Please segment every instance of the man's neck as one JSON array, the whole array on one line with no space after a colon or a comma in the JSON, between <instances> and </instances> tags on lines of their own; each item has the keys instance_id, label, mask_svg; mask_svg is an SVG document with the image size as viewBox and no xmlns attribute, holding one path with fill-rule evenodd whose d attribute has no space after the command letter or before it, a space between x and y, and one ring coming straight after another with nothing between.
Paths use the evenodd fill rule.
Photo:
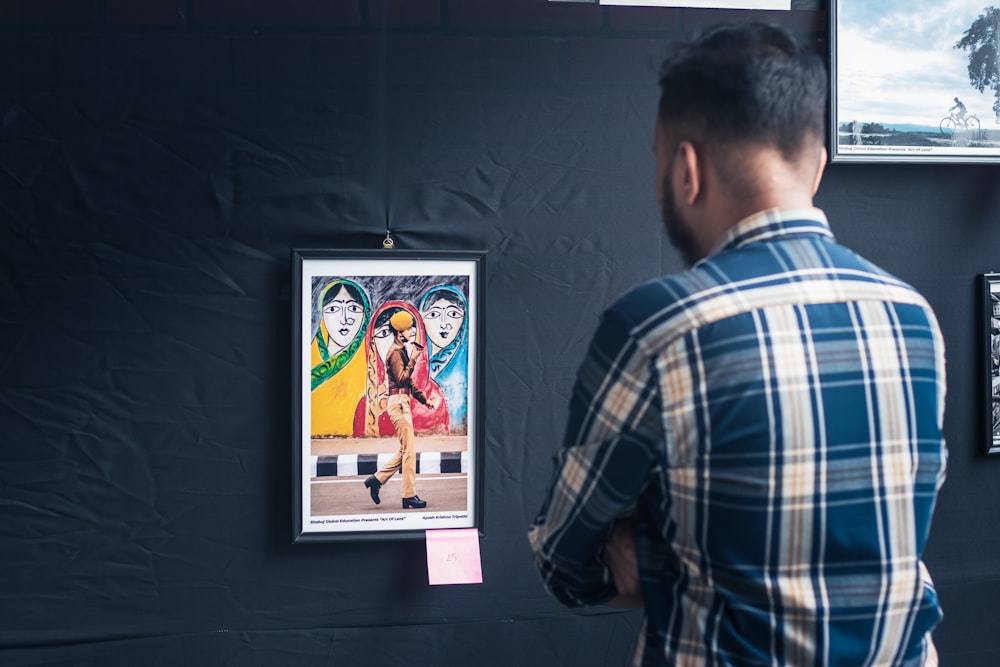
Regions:
<instances>
[{"instance_id":1,"label":"man's neck","mask_svg":"<svg viewBox=\"0 0 1000 667\"><path fill-rule=\"evenodd\" d=\"M775 150L764 150L745 158L742 167L750 174L757 175L740 188L734 188L718 173L713 173L708 185L714 189L713 196L707 198L699 213L702 219L695 221L701 231L700 246L707 253L717 246L730 229L742 220L762 211L778 208L809 208L813 206L813 197L822 172L822 165L817 160L822 159L825 165L825 153L816 156L817 161L802 159L791 162L786 160Z\"/></svg>"}]
</instances>

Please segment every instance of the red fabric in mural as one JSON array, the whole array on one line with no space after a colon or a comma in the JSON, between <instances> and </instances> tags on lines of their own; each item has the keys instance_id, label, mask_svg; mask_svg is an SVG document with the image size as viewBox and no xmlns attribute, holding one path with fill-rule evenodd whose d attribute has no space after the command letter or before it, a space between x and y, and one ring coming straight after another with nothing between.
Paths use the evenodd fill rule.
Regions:
<instances>
[{"instance_id":1,"label":"red fabric in mural","mask_svg":"<svg viewBox=\"0 0 1000 667\"><path fill-rule=\"evenodd\" d=\"M390 311L405 310L413 315L417 332L416 341L427 348L427 341L423 321L416 307L403 301L390 300L378 307L371 318L365 335L364 348L367 362L365 394L359 401L355 411L354 424L354 437L394 436L396 432L386 411L388 395L386 380L385 362L378 350L377 336L386 334L386 327L376 326L381 314ZM414 430L417 435L445 434L449 432L449 412L443 392L436 382L430 379L427 349L417 358L411 377L411 382L424 393L428 401L438 400L436 408L432 409L416 400L411 401ZM388 329L388 335L392 337L392 332Z\"/></svg>"}]
</instances>

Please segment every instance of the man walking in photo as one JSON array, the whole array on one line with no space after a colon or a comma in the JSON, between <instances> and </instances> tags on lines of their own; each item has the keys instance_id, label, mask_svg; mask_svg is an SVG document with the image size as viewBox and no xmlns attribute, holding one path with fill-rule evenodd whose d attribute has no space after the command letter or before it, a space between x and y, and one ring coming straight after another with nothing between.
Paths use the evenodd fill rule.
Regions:
<instances>
[{"instance_id":1,"label":"man walking in photo","mask_svg":"<svg viewBox=\"0 0 1000 667\"><path fill-rule=\"evenodd\" d=\"M396 455L380 470L366 479L365 485L369 490L373 502L380 504L379 490L398 471L402 470L402 509L424 509L428 504L418 496L415 489L416 469L416 456L413 425L410 401L410 396L433 409L437 405L427 399L422 391L411 383L411 376L417 360L424 348L414 340L414 317L403 309L393 314L389 320L390 329L394 332L395 339L386 356L386 370L388 389L388 400L387 411L399 438L400 448Z\"/></svg>"}]
</instances>

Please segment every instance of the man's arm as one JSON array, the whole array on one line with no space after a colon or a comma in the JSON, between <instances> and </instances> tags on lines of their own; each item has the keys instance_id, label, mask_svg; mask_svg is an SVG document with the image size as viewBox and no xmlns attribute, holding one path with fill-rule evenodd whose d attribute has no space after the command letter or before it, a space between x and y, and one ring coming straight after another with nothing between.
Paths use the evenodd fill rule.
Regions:
<instances>
[{"instance_id":1,"label":"man's arm","mask_svg":"<svg viewBox=\"0 0 1000 667\"><path fill-rule=\"evenodd\" d=\"M420 403L433 409L437 406L431 402L422 391L415 386L411 384L411 396L420 402Z\"/></svg>"},{"instance_id":2,"label":"man's arm","mask_svg":"<svg viewBox=\"0 0 1000 667\"><path fill-rule=\"evenodd\" d=\"M603 318L578 377L570 407L570 417L564 447L557 453L555 478L544 506L530 529L529 537L544 583L553 595L569 606L605 603L621 592L615 583L626 585L628 568L611 564L628 561L626 542L612 538L615 524L632 513L644 487L654 458L655 443L663 442L657 384L648 359L637 345L624 321L610 310Z\"/></svg>"},{"instance_id":3,"label":"man's arm","mask_svg":"<svg viewBox=\"0 0 1000 667\"><path fill-rule=\"evenodd\" d=\"M605 559L611 572L617 593L615 597L606 603L610 606L625 608L643 608L643 601L639 584L639 572L634 530L634 521L630 518L616 524L611 536L605 546Z\"/></svg>"}]
</instances>

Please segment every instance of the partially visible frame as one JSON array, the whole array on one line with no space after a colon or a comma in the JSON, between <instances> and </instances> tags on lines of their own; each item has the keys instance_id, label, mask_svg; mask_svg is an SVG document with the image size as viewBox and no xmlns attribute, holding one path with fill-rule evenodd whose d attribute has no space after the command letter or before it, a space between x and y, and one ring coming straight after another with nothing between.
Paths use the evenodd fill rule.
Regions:
<instances>
[{"instance_id":1,"label":"partially visible frame","mask_svg":"<svg viewBox=\"0 0 1000 667\"><path fill-rule=\"evenodd\" d=\"M983 388L984 404L985 450L987 454L1000 454L1000 273L980 274L980 295L982 318L982 355L984 384Z\"/></svg>"},{"instance_id":2,"label":"partially visible frame","mask_svg":"<svg viewBox=\"0 0 1000 667\"><path fill-rule=\"evenodd\" d=\"M791 0L549 0L553 2L570 2L606 5L654 7L677 7L700 8L739 9L786 10L791 9Z\"/></svg>"},{"instance_id":3,"label":"partially visible frame","mask_svg":"<svg viewBox=\"0 0 1000 667\"><path fill-rule=\"evenodd\" d=\"M870 0L830 0L830 157L834 162L1000 162L1000 117L993 110L1000 86L1000 65L991 65L997 71L985 74L982 89L970 80L970 58L997 49L997 32L988 27L994 20L983 0L943 0L912 2L874 2ZM965 47L958 43L964 39L971 42ZM960 99L966 111L955 103Z\"/></svg>"},{"instance_id":4,"label":"partially visible frame","mask_svg":"<svg viewBox=\"0 0 1000 667\"><path fill-rule=\"evenodd\" d=\"M745 9L776 10L790 10L791 0L599 0L599 4L604 5L635 6L683 7L694 8Z\"/></svg>"},{"instance_id":5,"label":"partially visible frame","mask_svg":"<svg viewBox=\"0 0 1000 667\"><path fill-rule=\"evenodd\" d=\"M426 529L482 528L483 401L484 315L485 310L484 251L324 250L292 250L293 296L293 543L356 539L412 539L422 537ZM384 356L394 337L385 320L400 309L413 314L415 339L424 348L416 355L411 378L433 406L427 406L412 396L409 401L416 438L416 491L428 506L418 509L402 507L400 470L380 488L380 504L375 504L364 482L402 449L387 408L389 400Z\"/></svg>"}]
</instances>

